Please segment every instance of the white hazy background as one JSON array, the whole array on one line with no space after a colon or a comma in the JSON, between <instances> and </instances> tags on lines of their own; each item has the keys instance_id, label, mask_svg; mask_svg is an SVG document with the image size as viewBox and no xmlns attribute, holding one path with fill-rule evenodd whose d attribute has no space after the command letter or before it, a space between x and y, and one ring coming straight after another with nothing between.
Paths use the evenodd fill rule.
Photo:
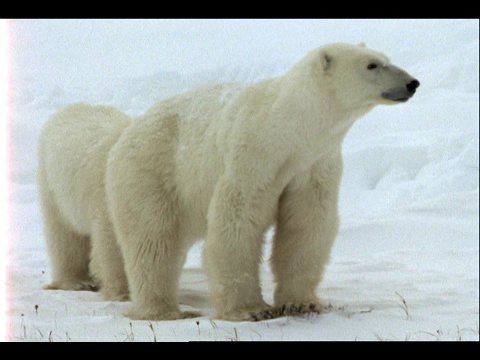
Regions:
<instances>
[{"instance_id":1,"label":"white hazy background","mask_svg":"<svg viewBox=\"0 0 480 360\"><path fill-rule=\"evenodd\" d=\"M8 341L132 341L249 340L479 340L479 65L479 20L246 20L10 20L11 81L10 86L10 120L11 224L8 257ZM230 81L250 82L281 75L312 48L331 42L366 43L368 47L384 53L397 65L404 68L420 80L421 85L416 95L406 104L377 108L354 125L343 144L345 167L340 199L341 227L325 277L317 292L330 306L324 314L293 318L281 318L259 323L236 323L213 320L207 283L201 268L201 243L190 252L180 284L181 308L201 310L202 318L157 322L131 321L122 315L129 303L104 302L98 293L41 290L51 280L50 268L44 241L36 187L37 141L42 126L52 114L67 104L78 101L113 105L133 116L139 115L162 98L210 83ZM271 303L274 284L267 264L271 234L267 234L262 276L265 299Z\"/></svg>"}]
</instances>

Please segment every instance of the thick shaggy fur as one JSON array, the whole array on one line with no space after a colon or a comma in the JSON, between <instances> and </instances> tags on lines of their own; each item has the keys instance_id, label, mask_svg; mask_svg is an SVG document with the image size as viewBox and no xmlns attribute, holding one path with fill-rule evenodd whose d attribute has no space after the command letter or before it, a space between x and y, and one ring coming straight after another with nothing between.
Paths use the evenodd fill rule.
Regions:
<instances>
[{"instance_id":1,"label":"thick shaggy fur","mask_svg":"<svg viewBox=\"0 0 480 360\"><path fill-rule=\"evenodd\" d=\"M128 315L134 319L178 319L197 315L179 310L177 291L179 276L189 248L198 239L206 236L204 263L218 317L230 320L259 320L286 314L321 311L322 306L316 292L339 227L338 196L342 170L341 144L348 130L356 120L377 105L403 102L412 95L419 83L405 72L393 66L385 56L361 46L334 43L312 51L285 75L248 86L225 84L198 89L160 102L124 130L108 154L105 177L106 202L124 262L132 304ZM67 144L58 134L60 126L50 134L46 128L41 145L51 157L41 159L41 185L43 189L47 228L52 228L49 242L55 270L62 267L57 255L64 252L72 258L71 248L86 254L79 260L78 272L54 272L54 284L77 284L86 277L87 242L83 237L94 236L91 208L99 208L100 218L108 220L105 214L102 177L105 167L106 153L124 126L108 132L108 144L100 149L92 145L103 137L95 134L93 144L83 129L84 125L78 125L78 138ZM271 263L276 283L273 307L262 300L259 276L264 232L272 225L276 225ZM114 248L111 231L105 240L111 252L103 252L107 269L119 269L124 265ZM122 288L119 274L112 284L101 278L102 287ZM85 154L92 154L91 169L81 165ZM98 181L91 181L87 171L98 171ZM92 268L100 267L92 255ZM64 141L60 148L56 148L57 141ZM49 216L56 211L64 215ZM89 195L98 190L98 196ZM59 227L63 238L58 237Z\"/></svg>"}]
</instances>

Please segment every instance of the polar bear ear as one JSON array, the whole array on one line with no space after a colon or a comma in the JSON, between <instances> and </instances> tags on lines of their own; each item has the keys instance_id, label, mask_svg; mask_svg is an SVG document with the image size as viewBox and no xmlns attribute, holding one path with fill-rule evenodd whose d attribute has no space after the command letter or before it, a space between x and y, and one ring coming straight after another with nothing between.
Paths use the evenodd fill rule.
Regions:
<instances>
[{"instance_id":1,"label":"polar bear ear","mask_svg":"<svg viewBox=\"0 0 480 360\"><path fill-rule=\"evenodd\" d=\"M363 48L366 48L366 43L364 42L362 42L357 45Z\"/></svg>"},{"instance_id":2,"label":"polar bear ear","mask_svg":"<svg viewBox=\"0 0 480 360\"><path fill-rule=\"evenodd\" d=\"M332 61L332 59L331 55L326 52L322 52L321 55L321 61L323 70L327 70L331 65Z\"/></svg>"}]
</instances>

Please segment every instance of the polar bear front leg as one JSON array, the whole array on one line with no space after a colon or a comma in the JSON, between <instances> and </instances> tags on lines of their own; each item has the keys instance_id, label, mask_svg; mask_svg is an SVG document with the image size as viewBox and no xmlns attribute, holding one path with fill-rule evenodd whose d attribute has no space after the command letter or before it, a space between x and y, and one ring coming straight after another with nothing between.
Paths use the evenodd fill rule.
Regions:
<instances>
[{"instance_id":1,"label":"polar bear front leg","mask_svg":"<svg viewBox=\"0 0 480 360\"><path fill-rule=\"evenodd\" d=\"M338 194L341 172L341 158L337 163L316 165L308 172L299 176L289 184L280 198L278 220L274 240L271 262L275 280L277 284L274 296L275 305L279 312L285 315L293 315L314 312L321 312L324 306L316 294L318 285L322 278L325 266L328 262L331 249L338 231Z\"/></svg>"},{"instance_id":2,"label":"polar bear front leg","mask_svg":"<svg viewBox=\"0 0 480 360\"><path fill-rule=\"evenodd\" d=\"M216 317L227 320L236 321L255 321L267 319L278 316L272 307L266 304L262 298L259 277L259 266L262 256L263 235L271 217L272 208L267 200L258 195L240 188L236 185L222 178L217 185L211 201L208 216L208 230L207 239L204 250L204 266L211 285L212 299L217 311Z\"/></svg>"}]
</instances>

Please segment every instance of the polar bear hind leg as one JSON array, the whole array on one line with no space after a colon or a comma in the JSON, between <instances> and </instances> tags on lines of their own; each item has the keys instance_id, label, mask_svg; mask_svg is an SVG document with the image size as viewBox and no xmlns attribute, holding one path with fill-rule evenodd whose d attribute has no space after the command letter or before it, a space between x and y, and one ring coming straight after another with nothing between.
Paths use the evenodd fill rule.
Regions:
<instances>
[{"instance_id":1,"label":"polar bear hind leg","mask_svg":"<svg viewBox=\"0 0 480 360\"><path fill-rule=\"evenodd\" d=\"M90 269L95 279L100 284L100 292L103 298L108 301L122 301L129 300L129 290L126 275L124 269L124 261L118 245L111 221L106 214L109 214L105 208L94 220L92 226L92 243Z\"/></svg>"},{"instance_id":2,"label":"polar bear hind leg","mask_svg":"<svg viewBox=\"0 0 480 360\"><path fill-rule=\"evenodd\" d=\"M40 201L44 216L45 224L44 228L48 251L51 259L53 275L52 274L53 281L49 284L44 286L44 289L84 290L97 291L97 285L89 275L90 241L89 236L79 234L69 227L63 220L54 199L53 195L48 191L47 186L40 186ZM39 167L39 182L46 181L41 167Z\"/></svg>"},{"instance_id":3,"label":"polar bear hind leg","mask_svg":"<svg viewBox=\"0 0 480 360\"><path fill-rule=\"evenodd\" d=\"M137 211L138 217L127 219L122 216L116 228L119 242L123 250L125 265L131 291L132 307L126 315L132 319L143 320L171 320L199 316L195 313L181 312L178 306L178 283L184 259L184 252L179 243L178 230L177 208L175 203L167 193L158 191L158 181L154 178L148 180L148 176L144 176L140 189L148 189L157 188L156 193L137 192L132 187L129 195L135 197L135 203L140 205L149 211ZM125 202L121 207L128 211L129 207ZM116 198L117 208L121 200Z\"/></svg>"},{"instance_id":4,"label":"polar bear hind leg","mask_svg":"<svg viewBox=\"0 0 480 360\"><path fill-rule=\"evenodd\" d=\"M189 245L180 236L180 225L179 204L174 175L173 152L176 147L172 145L176 138L178 116L167 116L164 121L154 124L163 131L158 131L154 128L145 133L136 133L139 129L134 126L127 128L110 152L107 167L106 180L107 198L116 235L124 260L132 305L126 316L136 320L171 320L198 316L200 314L180 311L178 296L178 282ZM129 140L130 136L141 140L140 144L148 144L151 136L157 143L162 144L161 152L148 146L132 146Z\"/></svg>"}]
</instances>

